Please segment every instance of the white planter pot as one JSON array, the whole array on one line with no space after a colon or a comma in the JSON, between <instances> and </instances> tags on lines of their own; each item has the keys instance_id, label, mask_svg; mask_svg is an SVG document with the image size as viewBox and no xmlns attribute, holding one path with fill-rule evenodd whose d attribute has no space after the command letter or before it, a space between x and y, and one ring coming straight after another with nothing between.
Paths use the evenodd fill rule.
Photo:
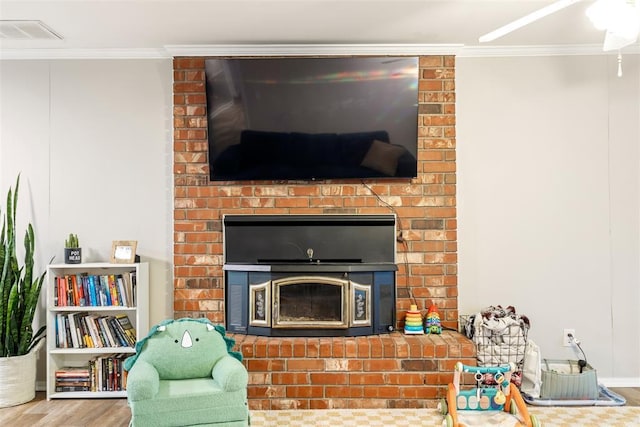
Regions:
<instances>
[{"instance_id":1,"label":"white planter pot","mask_svg":"<svg viewBox=\"0 0 640 427\"><path fill-rule=\"evenodd\" d=\"M35 386L37 363L38 351L41 345L38 345L26 355L7 357L0 357L0 408L18 405L31 401L35 398Z\"/></svg>"}]
</instances>

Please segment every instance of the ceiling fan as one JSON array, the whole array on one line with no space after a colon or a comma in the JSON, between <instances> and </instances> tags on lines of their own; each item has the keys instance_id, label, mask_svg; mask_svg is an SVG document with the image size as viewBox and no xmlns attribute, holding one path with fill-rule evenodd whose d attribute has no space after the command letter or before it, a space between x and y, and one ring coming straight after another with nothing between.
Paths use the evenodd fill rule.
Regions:
<instances>
[{"instance_id":1,"label":"ceiling fan","mask_svg":"<svg viewBox=\"0 0 640 427\"><path fill-rule=\"evenodd\" d=\"M597 0L585 11L597 30L606 30L603 48L604 51L619 50L636 42L640 33L640 0ZM490 42L509 33L583 0L557 0L550 4L480 37L479 42Z\"/></svg>"}]
</instances>

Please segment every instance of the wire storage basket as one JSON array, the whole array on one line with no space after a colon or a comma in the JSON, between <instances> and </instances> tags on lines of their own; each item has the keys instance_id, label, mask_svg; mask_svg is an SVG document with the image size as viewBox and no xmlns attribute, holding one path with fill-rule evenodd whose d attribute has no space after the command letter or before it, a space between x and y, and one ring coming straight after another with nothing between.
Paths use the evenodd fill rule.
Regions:
<instances>
[{"instance_id":1,"label":"wire storage basket","mask_svg":"<svg viewBox=\"0 0 640 427\"><path fill-rule=\"evenodd\" d=\"M522 382L522 373L526 349L529 326L529 320L523 316L495 316L494 310L485 309L480 313L460 316L459 326L460 332L473 341L476 347L477 364L482 367L497 366L512 363L516 366L512 376L512 381L519 389ZM491 384L491 378L487 377L485 381ZM496 312L501 314L504 310L500 309Z\"/></svg>"}]
</instances>

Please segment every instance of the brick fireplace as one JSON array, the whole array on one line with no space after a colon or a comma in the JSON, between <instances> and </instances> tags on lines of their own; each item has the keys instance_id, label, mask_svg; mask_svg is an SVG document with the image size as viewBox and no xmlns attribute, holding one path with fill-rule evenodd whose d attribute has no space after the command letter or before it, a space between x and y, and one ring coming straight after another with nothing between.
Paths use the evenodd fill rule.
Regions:
<instances>
[{"instance_id":1,"label":"brick fireplace","mask_svg":"<svg viewBox=\"0 0 640 427\"><path fill-rule=\"evenodd\" d=\"M404 314L414 303L424 311L432 304L436 304L445 327L456 328L458 315L457 292L456 154L455 119L455 60L453 56L422 56L420 62L418 144L418 177L414 179L339 180L315 182L256 181L239 183L209 182L204 57L179 57L174 60L174 317L207 317L215 323L225 323L225 296L222 218L226 214L311 215L337 214L350 215L396 214L398 237L396 245L396 327L401 331ZM250 406L255 409L346 407L375 407L426 406L442 395L456 361L473 362L474 350L470 342L455 332L447 331L440 336L406 336L399 331L391 334L351 337L263 337L236 334L236 339L250 373Z\"/></svg>"}]
</instances>

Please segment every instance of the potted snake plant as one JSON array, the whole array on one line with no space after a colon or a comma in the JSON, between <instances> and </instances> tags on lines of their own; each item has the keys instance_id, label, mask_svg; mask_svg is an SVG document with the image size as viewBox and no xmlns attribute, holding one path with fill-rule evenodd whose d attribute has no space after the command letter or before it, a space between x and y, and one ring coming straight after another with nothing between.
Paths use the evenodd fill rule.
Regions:
<instances>
[{"instance_id":1,"label":"potted snake plant","mask_svg":"<svg viewBox=\"0 0 640 427\"><path fill-rule=\"evenodd\" d=\"M20 177L18 174L14 192L9 188L4 212L0 208L0 218L2 225L0 237L0 408L25 403L35 398L35 381L37 361L37 351L44 337L45 326L40 327L34 335L33 321L46 272L38 276L34 274L35 234L30 222L26 229L24 239L24 262L20 264L16 252L16 213Z\"/></svg>"}]
</instances>

